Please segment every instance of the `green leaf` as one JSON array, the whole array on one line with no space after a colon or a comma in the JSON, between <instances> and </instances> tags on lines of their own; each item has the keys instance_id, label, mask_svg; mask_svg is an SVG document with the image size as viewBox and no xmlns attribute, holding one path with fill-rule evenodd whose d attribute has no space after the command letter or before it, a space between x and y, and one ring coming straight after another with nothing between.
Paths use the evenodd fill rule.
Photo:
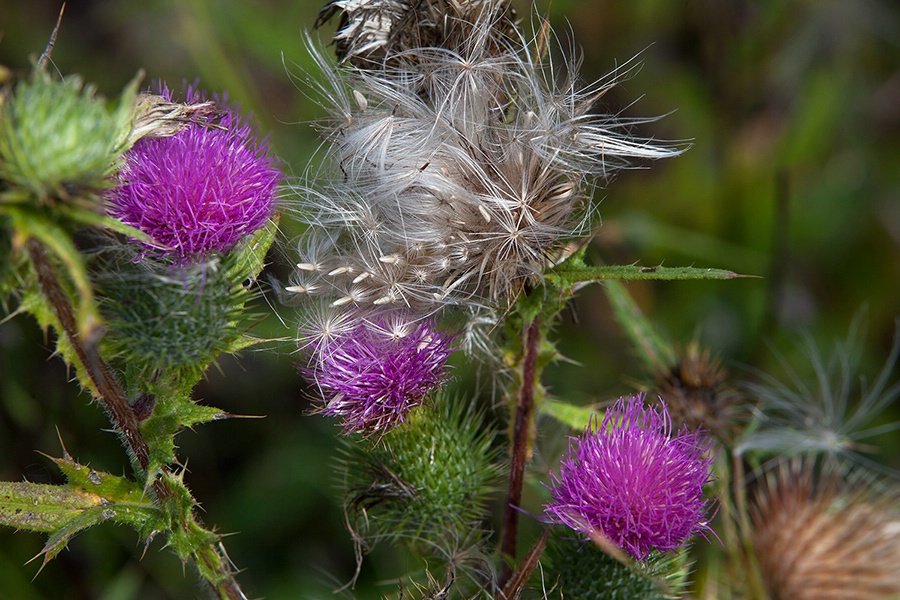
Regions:
<instances>
[{"instance_id":1,"label":"green leaf","mask_svg":"<svg viewBox=\"0 0 900 600\"><path fill-rule=\"evenodd\" d=\"M592 417L598 414L593 408L589 407L572 405L561 401L545 398L539 407L539 412L544 415L548 416L573 429L580 431L587 427Z\"/></svg>"},{"instance_id":2,"label":"green leaf","mask_svg":"<svg viewBox=\"0 0 900 600\"><path fill-rule=\"evenodd\" d=\"M605 281L604 289L613 309L615 317L636 349L646 366L655 371L659 371L670 367L676 363L676 357L671 343L661 337L643 313L622 284L616 281Z\"/></svg>"},{"instance_id":3,"label":"green leaf","mask_svg":"<svg viewBox=\"0 0 900 600\"><path fill-rule=\"evenodd\" d=\"M18 231L18 235L26 239L33 238L43 244L52 255L62 262L65 271L77 297L77 302L72 302L79 334L83 340L92 340L96 329L101 320L84 260L72 241L70 233L64 227L47 217L43 211L31 210L27 207L9 207L7 211L11 218L13 229ZM59 280L60 269L54 269L54 274ZM65 289L65 283L60 279L60 284ZM64 337L60 331L60 337Z\"/></svg>"},{"instance_id":4,"label":"green leaf","mask_svg":"<svg viewBox=\"0 0 900 600\"><path fill-rule=\"evenodd\" d=\"M255 280L265 265L265 258L275 239L278 229L279 216L277 214L248 239L234 250L232 256L229 256L230 267L229 272L232 281L239 281L250 278Z\"/></svg>"},{"instance_id":5,"label":"green leaf","mask_svg":"<svg viewBox=\"0 0 900 600\"><path fill-rule=\"evenodd\" d=\"M571 263L567 261L546 274L547 279L562 288L572 287L580 283L585 283L613 280L723 280L746 277L729 270L689 267L665 267L661 266L645 267L633 265L590 266L583 264Z\"/></svg>"},{"instance_id":6,"label":"green leaf","mask_svg":"<svg viewBox=\"0 0 900 600\"><path fill-rule=\"evenodd\" d=\"M55 557L78 532L106 521L129 525L135 529L143 539L164 528L163 512L151 502L137 485L125 478L98 471L77 463L66 454L63 458L52 458L69 480L64 486L23 482L0 482L0 524L22 530L49 533L49 538L41 552L45 563Z\"/></svg>"},{"instance_id":7,"label":"green leaf","mask_svg":"<svg viewBox=\"0 0 900 600\"><path fill-rule=\"evenodd\" d=\"M150 235L132 226L123 223L119 220L103 213L99 213L94 210L82 208L75 205L70 206L60 207L60 210L65 210L65 217L69 220L80 225L110 230L140 241L149 242L153 241Z\"/></svg>"}]
</instances>

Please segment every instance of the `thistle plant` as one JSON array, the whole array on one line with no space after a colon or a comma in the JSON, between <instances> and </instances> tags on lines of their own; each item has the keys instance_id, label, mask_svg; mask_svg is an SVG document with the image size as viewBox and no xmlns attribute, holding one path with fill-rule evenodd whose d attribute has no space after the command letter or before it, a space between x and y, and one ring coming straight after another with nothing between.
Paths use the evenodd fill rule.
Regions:
<instances>
[{"instance_id":1,"label":"thistle plant","mask_svg":"<svg viewBox=\"0 0 900 600\"><path fill-rule=\"evenodd\" d=\"M341 594L364 596L368 569L384 568L380 597L645 599L696 598L886 598L898 595L897 479L861 453L876 436L898 428L887 416L900 391L891 374L900 352L900 334L870 386L848 343L825 359L810 341L811 377L782 357L784 376L734 367L698 333L688 344L669 339L640 307L626 280L736 280L737 272L708 268L603 264L589 244L600 226L599 189L617 203L616 175L685 153L688 144L656 140L653 121L615 108L611 91L637 69L634 60L590 84L581 80L580 63L541 15L521 18L508 0L331 0L321 10L315 27L336 25L329 49L311 33L304 37L310 60L293 81L318 106L321 143L306 169L277 157L264 132L223 93L208 95L193 85L180 95L163 84L151 93L136 78L111 102L78 76L59 77L48 67L53 40L28 74L8 83L0 67L0 302L11 314L29 314L55 338L55 351L106 414L126 453L121 465L82 465L64 446L54 462L66 483L0 482L0 524L45 535L42 570L84 529L108 522L129 525L147 550L157 540L194 571L211 596L230 600L277 593L266 589L245 592L226 549L228 524L204 525L178 435L184 429L236 416L199 399L197 385L222 356L252 348L291 355L297 418L331 423L342 452L334 461L335 485L355 556L333 576ZM620 375L636 392L579 403L569 387L548 384L547 372L582 358L558 345L568 308L580 290L598 282L638 368ZM254 324L286 328L277 339L263 339ZM258 285L267 261L281 261L277 268ZM276 242L280 223L296 238ZM291 597L311 597L310 589L291 589ZM385 552L399 560L370 560ZM292 469L307 466L291 454Z\"/></svg>"}]
</instances>

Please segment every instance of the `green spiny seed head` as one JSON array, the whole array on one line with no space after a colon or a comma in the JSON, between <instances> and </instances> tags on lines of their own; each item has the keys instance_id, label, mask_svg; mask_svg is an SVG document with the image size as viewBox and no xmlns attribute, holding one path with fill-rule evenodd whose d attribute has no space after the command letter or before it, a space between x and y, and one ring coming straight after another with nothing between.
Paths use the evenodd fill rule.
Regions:
<instances>
[{"instance_id":1,"label":"green spiny seed head","mask_svg":"<svg viewBox=\"0 0 900 600\"><path fill-rule=\"evenodd\" d=\"M675 553L652 552L645 561L626 564L602 550L595 544L555 533L546 547L544 556L549 566L557 576L562 597L566 599L591 600L667 600L679 597L686 585L688 569L687 556L685 549Z\"/></svg>"},{"instance_id":2,"label":"green spiny seed head","mask_svg":"<svg viewBox=\"0 0 900 600\"><path fill-rule=\"evenodd\" d=\"M56 81L38 69L31 78L19 82L12 93L0 107L0 178L25 191L29 197L44 201L54 196L65 198L71 195L73 190L102 188L106 177L114 170L131 126L132 114L130 92L123 94L122 106L110 109L104 99L97 96L93 86L84 85L80 77L72 76Z\"/></svg>"}]
</instances>

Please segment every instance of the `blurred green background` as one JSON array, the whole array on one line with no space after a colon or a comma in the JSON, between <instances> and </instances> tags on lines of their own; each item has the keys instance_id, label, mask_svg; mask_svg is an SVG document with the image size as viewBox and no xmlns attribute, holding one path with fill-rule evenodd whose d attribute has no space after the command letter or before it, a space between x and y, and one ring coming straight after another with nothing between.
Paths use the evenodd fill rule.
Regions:
<instances>
[{"instance_id":1,"label":"blurred green background","mask_svg":"<svg viewBox=\"0 0 900 600\"><path fill-rule=\"evenodd\" d=\"M584 56L582 77L595 80L637 55L643 68L605 97L606 109L633 117L667 114L666 118L635 130L642 136L691 141L692 148L682 156L622 174L599 194L604 223L588 255L597 262L725 268L761 277L722 282L639 283L628 287L662 332L685 344L695 335L723 356L738 374L748 365L767 369L778 363L769 345L803 361L797 333L807 330L824 349L846 334L853 316L865 308L868 329L862 370L874 378L888 354L900 308L900 5L890 0L634 0L630 2L555 0L539 4L564 40L571 34ZM336 427L308 413L303 384L295 371L290 341L263 351L222 359L195 396L233 413L267 417L208 424L180 435L181 455L187 459L189 485L203 505L205 522L233 535L225 542L250 596L270 599L328 597L353 574L353 554L333 480ZM309 63L300 35L314 23L319 2L266 0L75 0L68 3L52 61L61 74L79 73L112 97L142 68L146 83L196 81L209 92L223 91L254 113L291 175L300 175L318 143L308 122L322 113L289 78ZM0 323L0 479L57 482L59 477L42 453L60 454L57 431L78 461L114 473L128 472L127 461L100 408L79 392L44 334L26 317ZM38 562L23 565L41 549L41 536L0 530L0 599L159 599L204 597L193 575L155 541L143 555L135 533L124 528L100 527L81 535L36 577ZM548 369L547 385L556 397L581 403L605 400L629 391L644 374L614 321L599 287L584 289L559 332L564 352L583 366L565 364ZM61 5L57 0L1 0L0 5L0 64L24 73L45 45ZM357 596L373 599L390 590L378 584L403 572L402 558L376 552L364 565ZM272 337L292 336L291 309L277 308L258 328ZM546 440L535 462L539 471L552 465L564 442ZM897 436L887 440L879 459L900 469ZM290 266L291 228L286 226L286 240L273 259ZM539 510L541 500L534 493L529 510ZM527 18L529 5L520 1L518 11ZM468 384L459 369L458 388Z\"/></svg>"}]
</instances>

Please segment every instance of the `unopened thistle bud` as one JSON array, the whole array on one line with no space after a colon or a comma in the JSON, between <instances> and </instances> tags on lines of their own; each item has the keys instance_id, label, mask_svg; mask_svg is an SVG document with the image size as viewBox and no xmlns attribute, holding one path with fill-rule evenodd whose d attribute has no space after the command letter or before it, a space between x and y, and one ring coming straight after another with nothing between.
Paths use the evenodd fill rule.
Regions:
<instances>
[{"instance_id":1,"label":"unopened thistle bud","mask_svg":"<svg viewBox=\"0 0 900 600\"><path fill-rule=\"evenodd\" d=\"M774 600L877 600L900 597L900 512L897 508L896 482L888 491L876 491L871 482L857 475L817 469L812 461L796 459L769 473L756 497L752 511L753 543L762 576Z\"/></svg>"},{"instance_id":2,"label":"unopened thistle bud","mask_svg":"<svg viewBox=\"0 0 900 600\"><path fill-rule=\"evenodd\" d=\"M439 387L447 378L445 363L452 352L452 337L439 331L430 320L412 320L405 315L363 317L345 329L311 340L307 348L310 362L299 370L319 388L323 402L321 413L341 419L342 426L347 433L382 434L404 421L412 408L426 403L428 395Z\"/></svg>"},{"instance_id":3,"label":"unopened thistle bud","mask_svg":"<svg viewBox=\"0 0 900 600\"><path fill-rule=\"evenodd\" d=\"M106 178L115 169L131 127L131 99L123 97L123 104L116 108L109 108L105 99L97 96L93 86L84 85L80 76L71 76L61 80L52 79L45 71L37 70L30 78L21 81L0 106L0 180L4 180L42 202L51 198L66 199L76 196L82 189L99 190L106 186Z\"/></svg>"},{"instance_id":4,"label":"unopened thistle bud","mask_svg":"<svg viewBox=\"0 0 900 600\"><path fill-rule=\"evenodd\" d=\"M197 119L173 134L163 137L139 139L125 155L125 163L116 176L116 186L106 194L112 215L150 235L155 242L147 249L157 254L169 256L177 263L194 261L214 252L229 252L241 238L263 226L273 213L280 174L266 142L259 139L246 121L231 109L224 109L218 114L200 114ZM189 90L187 104L199 104L199 95ZM171 94L165 89L162 97L171 102Z\"/></svg>"},{"instance_id":5,"label":"unopened thistle bud","mask_svg":"<svg viewBox=\"0 0 900 600\"><path fill-rule=\"evenodd\" d=\"M710 503L704 496L704 486L712 480L710 445L702 432L683 429L675 433L666 407L644 408L642 395L621 399L608 410L602 422L593 421L580 437L571 439L568 453L562 459L559 475L551 474L551 501L544 507L549 520L567 525L588 537L600 536L639 559L645 559L652 550L671 551L683 547L694 534L704 535L711 531L708 521Z\"/></svg>"}]
</instances>

